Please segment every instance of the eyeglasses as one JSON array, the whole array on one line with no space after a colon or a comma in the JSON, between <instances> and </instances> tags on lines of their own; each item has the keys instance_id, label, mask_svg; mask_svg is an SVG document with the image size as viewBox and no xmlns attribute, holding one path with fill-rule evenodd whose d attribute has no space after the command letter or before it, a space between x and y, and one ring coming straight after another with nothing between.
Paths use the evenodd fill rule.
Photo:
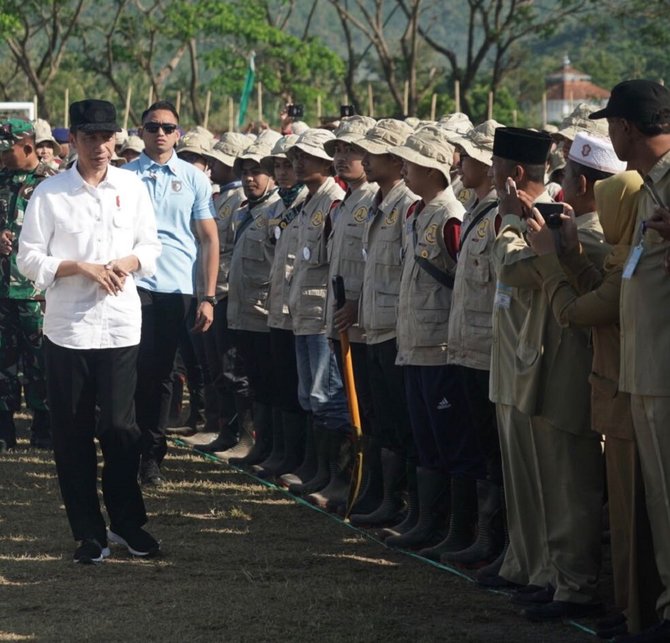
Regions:
<instances>
[{"instance_id":1,"label":"eyeglasses","mask_svg":"<svg viewBox=\"0 0 670 643\"><path fill-rule=\"evenodd\" d=\"M166 135L170 135L174 133L177 129L178 125L171 123L148 122L143 125L143 129L150 133L156 134L161 128Z\"/></svg>"}]
</instances>

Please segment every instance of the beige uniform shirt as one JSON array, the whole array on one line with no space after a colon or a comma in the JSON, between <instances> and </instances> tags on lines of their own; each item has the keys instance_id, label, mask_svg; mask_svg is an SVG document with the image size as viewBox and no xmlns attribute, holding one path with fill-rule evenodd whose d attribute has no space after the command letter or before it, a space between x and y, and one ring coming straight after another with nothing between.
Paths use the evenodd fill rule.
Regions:
<instances>
[{"instance_id":1,"label":"beige uniform shirt","mask_svg":"<svg viewBox=\"0 0 670 643\"><path fill-rule=\"evenodd\" d=\"M543 279L535 264L539 260L526 243L522 232L526 224L516 215L508 215L503 218L501 230L493 246L493 255L498 278L494 307L494 328L491 369L490 394L492 401L515 406L519 410L529 416L540 416L558 429L577 434L590 433L590 388L588 380L591 371L592 357L588 329L562 328L555 319L548 300L542 290ZM577 217L578 236L584 250L594 264L601 266L609 247L604 244L604 237L596 212Z\"/></svg>"},{"instance_id":2,"label":"beige uniform shirt","mask_svg":"<svg viewBox=\"0 0 670 643\"><path fill-rule=\"evenodd\" d=\"M292 330L292 324L288 304L288 297L298 243L299 209L309 192L305 186L290 206L278 215L279 222L275 226L273 232L276 241L274 258L270 276L270 286L268 302L268 327L286 330Z\"/></svg>"},{"instance_id":3,"label":"beige uniform shirt","mask_svg":"<svg viewBox=\"0 0 670 643\"><path fill-rule=\"evenodd\" d=\"M335 294L332 285L333 278L339 274L343 277L346 299L358 302L362 287L365 264L362 253L362 240L369 211L377 191L377 185L373 183L365 183L352 192L347 192L344 199L331 214L333 228L327 246L329 266L328 283L329 288L326 309L326 325L328 337L339 339L339 332L334 328L333 317L335 310ZM358 323L348 329L348 337L351 342L365 343L364 332Z\"/></svg>"},{"instance_id":4,"label":"beige uniform shirt","mask_svg":"<svg viewBox=\"0 0 670 643\"><path fill-rule=\"evenodd\" d=\"M464 208L455 198L451 189L445 189L418 213L413 214L408 220L413 229L407 231L408 249L405 255L402 273L398 312L397 331L398 350L396 365L445 365L447 361L447 346L448 324L451 305L452 289L440 283L417 262L417 256L430 261L432 265L444 273L455 274L456 262L448 253L444 240L444 229L449 220L463 221Z\"/></svg>"},{"instance_id":5,"label":"beige uniform shirt","mask_svg":"<svg viewBox=\"0 0 670 643\"><path fill-rule=\"evenodd\" d=\"M361 296L359 302L359 325L364 329L367 344L376 344L396 338L397 311L401 280L403 251L403 232L409 208L420 199L405 185L404 181L399 181L380 203L381 193L376 196L372 207L371 216L365 226L362 242L362 254L364 261L364 272Z\"/></svg>"},{"instance_id":6,"label":"beige uniform shirt","mask_svg":"<svg viewBox=\"0 0 670 643\"><path fill-rule=\"evenodd\" d=\"M325 233L326 220L330 215L334 202L343 200L344 192L331 176L320 187L315 194L304 202L299 215L298 238L297 251L289 291L289 309L292 320L294 334L299 335L321 334L325 332L325 308L327 292L328 267Z\"/></svg>"},{"instance_id":7,"label":"beige uniform shirt","mask_svg":"<svg viewBox=\"0 0 670 643\"><path fill-rule=\"evenodd\" d=\"M629 263L637 245L642 244L642 253L630 280L623 277L620 303L621 345L620 389L631 394L650 396L670 396L670 368L668 360L670 353L670 277L665 270L664 261L670 246L655 230L642 231L642 222L651 217L654 211L655 205L649 192L644 188L639 195L637 215L637 228L628 262ZM648 175L666 208L670 205L670 151L657 162Z\"/></svg>"},{"instance_id":8,"label":"beige uniform shirt","mask_svg":"<svg viewBox=\"0 0 670 643\"><path fill-rule=\"evenodd\" d=\"M268 314L267 303L269 284L269 276L274 256L275 246L273 242L275 222L271 220L278 202L282 202L276 190L269 198L250 210L246 204L235 213L235 237L229 275L228 326L233 329L261 332L269 332L267 321Z\"/></svg>"},{"instance_id":9,"label":"beige uniform shirt","mask_svg":"<svg viewBox=\"0 0 670 643\"><path fill-rule=\"evenodd\" d=\"M451 363L481 370L489 370L491 359L492 325L492 314L496 283L491 251L496 237L495 220L498 214L496 192L492 190L489 195L476 205L467 213L462 227L464 232L481 212L486 212L480 221L473 226L466 237L462 237L456 272L449 323L448 346L448 358Z\"/></svg>"}]
</instances>

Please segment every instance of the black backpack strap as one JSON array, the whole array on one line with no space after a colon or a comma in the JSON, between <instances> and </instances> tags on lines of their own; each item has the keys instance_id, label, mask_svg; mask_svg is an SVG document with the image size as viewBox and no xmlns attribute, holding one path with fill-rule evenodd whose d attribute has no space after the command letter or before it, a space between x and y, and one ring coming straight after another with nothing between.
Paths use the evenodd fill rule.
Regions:
<instances>
[{"instance_id":1,"label":"black backpack strap","mask_svg":"<svg viewBox=\"0 0 670 643\"><path fill-rule=\"evenodd\" d=\"M419 266L443 286L453 289L454 283L454 276L449 273L445 272L438 268L426 258L419 256L415 252L414 255L415 260ZM416 217L413 222L413 242L415 250L418 242L418 236L416 226Z\"/></svg>"},{"instance_id":2,"label":"black backpack strap","mask_svg":"<svg viewBox=\"0 0 670 643\"><path fill-rule=\"evenodd\" d=\"M494 201L481 211L469 224L461 238L465 240L474 227L495 207L497 207L498 203L497 201Z\"/></svg>"}]
</instances>

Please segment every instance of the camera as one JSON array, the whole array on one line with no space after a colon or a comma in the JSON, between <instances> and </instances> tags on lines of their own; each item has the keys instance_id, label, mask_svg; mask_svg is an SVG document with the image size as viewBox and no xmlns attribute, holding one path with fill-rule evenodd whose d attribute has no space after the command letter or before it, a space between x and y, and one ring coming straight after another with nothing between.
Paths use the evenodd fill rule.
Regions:
<instances>
[{"instance_id":1,"label":"camera","mask_svg":"<svg viewBox=\"0 0 670 643\"><path fill-rule=\"evenodd\" d=\"M301 104L288 104L287 107L287 113L289 117L294 118L302 118L304 115L304 106Z\"/></svg>"},{"instance_id":2,"label":"camera","mask_svg":"<svg viewBox=\"0 0 670 643\"><path fill-rule=\"evenodd\" d=\"M340 117L349 117L355 115L355 110L353 105L341 105L340 108Z\"/></svg>"},{"instance_id":3,"label":"camera","mask_svg":"<svg viewBox=\"0 0 670 643\"><path fill-rule=\"evenodd\" d=\"M553 229L560 229L562 225L563 203L537 203L534 205L542 215L548 228Z\"/></svg>"}]
</instances>

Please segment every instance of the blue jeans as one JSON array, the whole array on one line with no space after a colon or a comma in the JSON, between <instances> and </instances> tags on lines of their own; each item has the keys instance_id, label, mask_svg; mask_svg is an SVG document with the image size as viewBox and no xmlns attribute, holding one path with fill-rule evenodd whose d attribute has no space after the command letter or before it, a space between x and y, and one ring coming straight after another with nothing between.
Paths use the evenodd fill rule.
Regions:
<instances>
[{"instance_id":1,"label":"blue jeans","mask_svg":"<svg viewBox=\"0 0 670 643\"><path fill-rule=\"evenodd\" d=\"M334 354L324 333L316 335L299 335L295 337L295 346L298 374L298 396L301 407L306 411L313 413L315 424L329 430L349 430L350 421L347 403L344 392L343 385Z\"/></svg>"}]
</instances>

